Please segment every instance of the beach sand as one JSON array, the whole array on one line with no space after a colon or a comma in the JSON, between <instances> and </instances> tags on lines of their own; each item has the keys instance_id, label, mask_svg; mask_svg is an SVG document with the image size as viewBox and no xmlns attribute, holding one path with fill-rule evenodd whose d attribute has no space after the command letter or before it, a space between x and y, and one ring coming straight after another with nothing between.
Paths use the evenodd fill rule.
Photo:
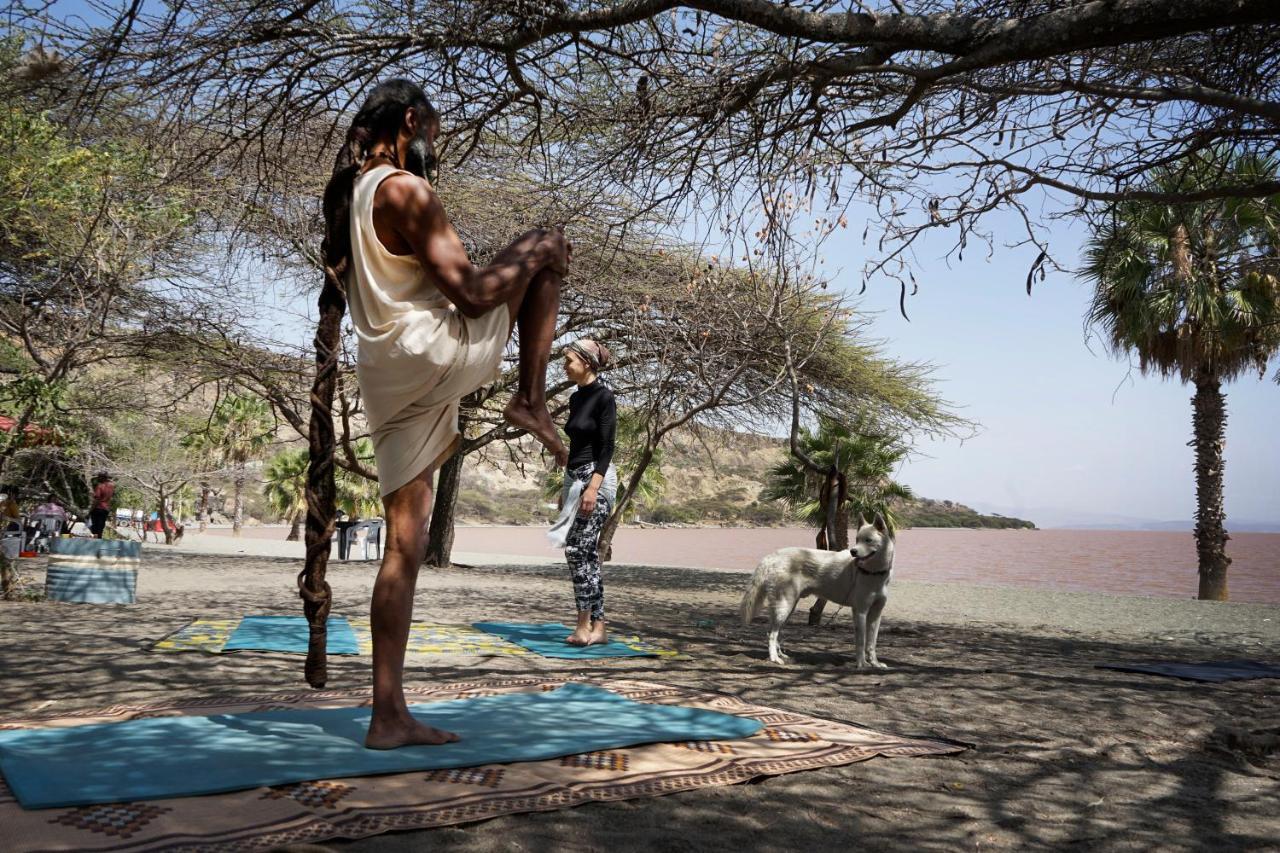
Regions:
<instances>
[{"instance_id":1,"label":"beach sand","mask_svg":"<svg viewBox=\"0 0 1280 853\"><path fill-rule=\"evenodd\" d=\"M887 672L859 673L852 668L852 630L847 609L819 628L807 627L803 602L782 637L796 664L781 668L764 660L764 625L740 626L735 616L745 576L693 569L606 565L606 600L616 628L683 649L693 660L624 659L588 664L531 657L487 658L409 656L406 679L413 684L520 672L629 677L720 691L763 703L907 735L941 736L974 745L965 753L941 758L883 760L656 798L501 818L478 824L325 845L353 850L751 850L1045 848L1200 850L1280 849L1280 755L1246 754L1230 744L1232 732L1280 728L1280 682L1271 679L1210 685L1093 669L1094 663L1143 659L1280 658L1280 607L894 581L879 644ZM218 656L150 653L151 644L195 618L231 618L250 613L300 613L293 581L302 564L294 557L270 556L271 543L225 546L246 553L200 554L147 545L135 606L90 606L47 603L0 603L0 719L14 719L34 711L87 709L125 702L306 688L299 656L243 654ZM567 570L553 562L465 555L475 567L422 571L414 618L450 622L563 619L573 615ZM374 563L331 564L336 615L363 616L372 590ZM369 678L369 659L329 658L330 688L365 687Z\"/></svg>"}]
</instances>

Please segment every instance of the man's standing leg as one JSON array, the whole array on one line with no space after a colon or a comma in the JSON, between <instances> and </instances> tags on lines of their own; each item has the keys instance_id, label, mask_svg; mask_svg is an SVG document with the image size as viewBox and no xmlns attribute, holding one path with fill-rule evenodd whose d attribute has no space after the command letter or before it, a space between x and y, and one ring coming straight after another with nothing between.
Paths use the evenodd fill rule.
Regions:
<instances>
[{"instance_id":1,"label":"man's standing leg","mask_svg":"<svg viewBox=\"0 0 1280 853\"><path fill-rule=\"evenodd\" d=\"M457 735L418 723L409 713L403 690L403 666L412 614L417 575L425 553L429 518L433 498L432 479L435 469L429 468L416 478L384 499L387 535L381 566L374 586L371 608L371 625L373 641L373 715L365 744L367 748L387 749L414 744L439 744L457 740Z\"/></svg>"}]
</instances>

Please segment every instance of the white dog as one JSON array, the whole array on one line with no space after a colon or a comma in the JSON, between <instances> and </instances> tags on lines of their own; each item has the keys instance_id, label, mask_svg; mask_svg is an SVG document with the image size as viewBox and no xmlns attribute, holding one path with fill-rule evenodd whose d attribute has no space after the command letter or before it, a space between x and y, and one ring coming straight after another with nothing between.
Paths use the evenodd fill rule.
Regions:
<instances>
[{"instance_id":1,"label":"white dog","mask_svg":"<svg viewBox=\"0 0 1280 853\"><path fill-rule=\"evenodd\" d=\"M779 632L801 598L810 595L851 607L855 613L857 669L888 668L878 660L876 650L878 631L893 567L894 541L882 516L878 512L872 524L861 517L854 544L849 550L829 551L798 547L784 548L764 557L756 568L741 603L740 612L744 624L748 624L763 609L769 620L768 652L770 661L782 664L791 662L778 645Z\"/></svg>"}]
</instances>

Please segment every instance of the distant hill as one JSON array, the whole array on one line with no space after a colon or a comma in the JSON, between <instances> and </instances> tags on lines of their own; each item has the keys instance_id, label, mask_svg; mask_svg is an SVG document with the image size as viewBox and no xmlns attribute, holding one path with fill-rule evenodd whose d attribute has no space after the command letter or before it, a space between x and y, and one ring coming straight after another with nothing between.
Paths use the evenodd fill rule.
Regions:
<instances>
[{"instance_id":1,"label":"distant hill","mask_svg":"<svg viewBox=\"0 0 1280 853\"><path fill-rule=\"evenodd\" d=\"M904 527L953 527L999 529L1036 529L1036 525L1031 521L995 513L984 514L965 505L946 500L919 499L904 506L900 511Z\"/></svg>"},{"instance_id":2,"label":"distant hill","mask_svg":"<svg viewBox=\"0 0 1280 853\"><path fill-rule=\"evenodd\" d=\"M982 503L979 510L993 515L1004 514L1023 514L1034 515L1040 528L1049 529L1184 532L1191 533L1196 525L1192 520L1165 520L1082 509L1046 506L1026 506L1016 507ZM1227 516L1226 527L1229 532L1257 532L1280 533L1280 522Z\"/></svg>"},{"instance_id":3,"label":"distant hill","mask_svg":"<svg viewBox=\"0 0 1280 853\"><path fill-rule=\"evenodd\" d=\"M638 518L644 523L687 526L779 526L797 523L782 505L758 500L769 468L785 457L787 449L785 440L748 433L707 430L699 437L679 435L664 446L663 472L668 481L662 502ZM470 457L464 467L456 518L462 523L535 524L547 522L555 513L541 500L539 484L542 471L530 463L520 464L509 459L482 461ZM992 513L987 515L952 500L919 499L899 508L905 527L1036 528L1034 522Z\"/></svg>"}]
</instances>

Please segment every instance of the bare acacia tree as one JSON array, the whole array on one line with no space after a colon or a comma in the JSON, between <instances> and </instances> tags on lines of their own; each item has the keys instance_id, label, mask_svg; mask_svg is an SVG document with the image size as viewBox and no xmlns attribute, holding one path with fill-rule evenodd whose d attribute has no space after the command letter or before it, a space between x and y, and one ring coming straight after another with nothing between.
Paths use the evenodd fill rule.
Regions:
<instances>
[{"instance_id":1,"label":"bare acacia tree","mask_svg":"<svg viewBox=\"0 0 1280 853\"><path fill-rule=\"evenodd\" d=\"M173 544L176 522L172 514L174 500L185 487L199 476L208 474L200 463L177 439L185 425L178 423L166 423L164 418L157 419L149 413L136 413L133 417L119 420L113 426L110 446L84 449L84 459L97 468L112 471L118 480L132 484L150 497L158 515L166 544Z\"/></svg>"},{"instance_id":2,"label":"bare acacia tree","mask_svg":"<svg viewBox=\"0 0 1280 853\"><path fill-rule=\"evenodd\" d=\"M1218 0L869 0L786 3L763 0L627 0L615 3L454 0L423 10L383 0L339 8L307 0L262 5L252 0L212 0L195 8L121 4L118 22L85 39L79 22L62 21L56 1L40 22L93 82L91 99L125 86L169 104L175 122L206 128L223 152L259 159L300 118L335 116L375 78L403 72L430 81L444 103L445 157L455 162L513 144L557 182L623 193L642 208L707 192L721 199L734 188L776 178L803 179L838 207L857 197L886 241L870 269L901 276L911 242L930 228L950 228L955 253L992 236L980 226L984 213L1008 206L1027 214L1027 239L1044 244L1029 208L1048 190L1070 211L1090 202L1149 197L1141 176L1152 167L1215 146L1274 152L1280 129L1279 62L1273 48L1280 30L1280 7L1270 0L1235 0L1226 9ZM1274 194L1274 181L1244 186L1225 175L1195 197Z\"/></svg>"},{"instance_id":3,"label":"bare acacia tree","mask_svg":"<svg viewBox=\"0 0 1280 853\"><path fill-rule=\"evenodd\" d=\"M787 263L752 265L750 256L725 258L686 254L671 266L676 273L642 293L618 341L626 366L618 372L630 390L619 397L643 426L635 465L626 473L627 483L601 534L601 551L607 560L612 538L658 447L672 432L714 425L722 428L777 427L791 414L793 376L802 376L806 387L806 410L844 416L859 410L871 417L903 422L916 429L948 431L959 422L929 388L926 368L886 359L865 337L865 327L840 297L827 291L825 281L804 270L794 254Z\"/></svg>"},{"instance_id":4,"label":"bare acacia tree","mask_svg":"<svg viewBox=\"0 0 1280 853\"><path fill-rule=\"evenodd\" d=\"M1234 0L1227 15L1216 0L901 0L791 4L754 0L626 0L617 3L460 0L433 5L430 13L384 0L340 7L308 0L263 4L253 0L211 0L198 6L123 4L113 25L89 33L55 3L29 16L91 84L74 93L78 113L91 116L100 102L125 91L187 144L192 169L216 164L243 178L246 207L270 210L288 191L299 160L324 171L345 111L375 79L398 73L431 80L444 112L443 157L454 164L514 148L552 186L573 185L586 195L621 200L619 225L656 211L674 216L699 204L731 218L744 193L797 186L822 209L851 211L877 232L867 273L887 276L908 293L912 244L931 229L947 229L957 258L973 243L994 242L983 216L1002 207L1022 213L1026 241L1038 249L1027 280L1054 263L1033 207L1050 195L1064 214L1093 202L1145 197L1140 177L1153 166L1214 145L1274 151L1280 123L1275 46L1280 10L1272 0ZM309 434L315 465L309 484L308 569L300 581L319 650L330 594L322 576L332 525L333 403L344 294L332 275L321 295ZM1197 192L1199 198L1275 193L1274 183L1242 185L1225 178ZM327 126L330 132L314 150L283 153L301 129ZM310 656L308 680L325 680ZM1182 193L1159 201L1194 201Z\"/></svg>"}]
</instances>

